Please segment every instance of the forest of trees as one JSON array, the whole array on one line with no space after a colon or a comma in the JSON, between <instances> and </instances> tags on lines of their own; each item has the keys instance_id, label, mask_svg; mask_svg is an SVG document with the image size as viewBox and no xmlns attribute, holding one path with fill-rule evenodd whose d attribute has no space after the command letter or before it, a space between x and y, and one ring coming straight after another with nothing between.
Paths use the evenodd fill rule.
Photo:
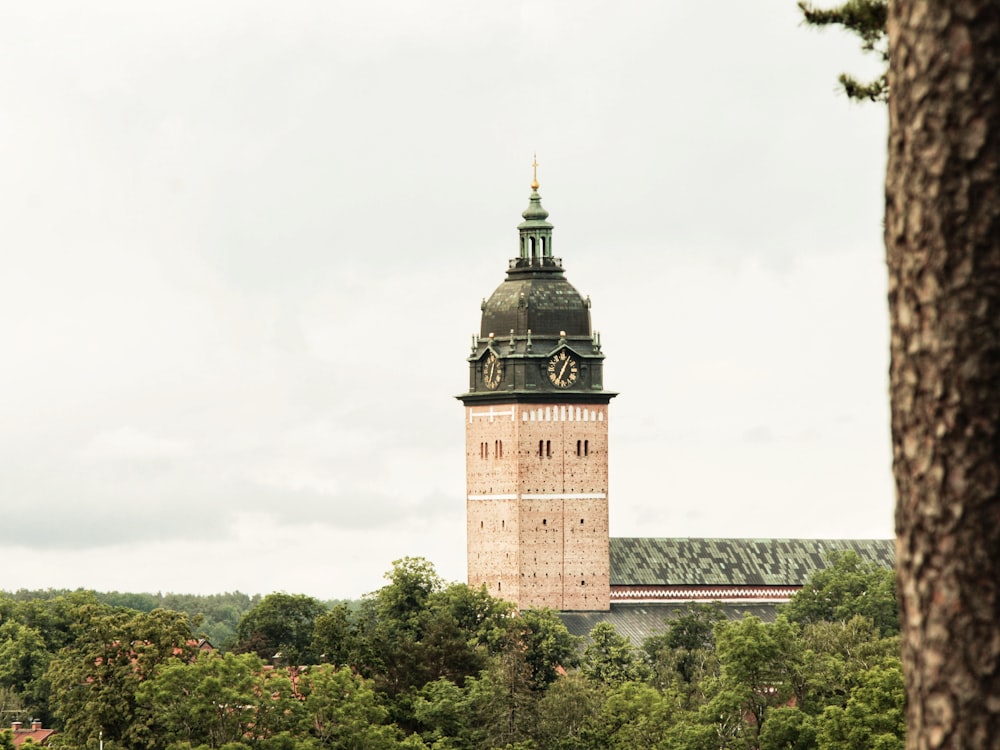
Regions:
<instances>
[{"instance_id":1,"label":"forest of trees","mask_svg":"<svg viewBox=\"0 0 1000 750\"><path fill-rule=\"evenodd\" d=\"M607 624L599 624L584 641L571 636L553 611L513 612L509 604L461 584L445 584L426 560L408 558L395 562L384 586L355 605L324 603L304 595L276 593L254 601L231 594L202 598L204 616L162 607L148 610L149 595L100 595L87 591L0 595L0 706L9 718L40 719L60 732L51 741L61 747L125 750L348 748L485 748L600 748L891 749L903 747L903 693L893 575L846 552L813 579L770 623L751 616L730 622L718 606L694 604L640 645L632 644ZM231 640L212 652L196 650L205 622L222 622L245 604ZM190 607L200 599L178 597L174 602ZM10 732L0 732L0 746L10 743Z\"/></svg>"}]
</instances>

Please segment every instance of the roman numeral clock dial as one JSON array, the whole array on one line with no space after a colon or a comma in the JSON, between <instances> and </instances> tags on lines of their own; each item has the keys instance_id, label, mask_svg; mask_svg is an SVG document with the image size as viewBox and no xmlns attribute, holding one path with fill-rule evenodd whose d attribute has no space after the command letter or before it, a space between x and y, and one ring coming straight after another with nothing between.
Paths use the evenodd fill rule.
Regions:
<instances>
[{"instance_id":1,"label":"roman numeral clock dial","mask_svg":"<svg viewBox=\"0 0 1000 750\"><path fill-rule=\"evenodd\" d=\"M483 364L483 381L488 389L493 390L498 388L503 378L503 363L492 350Z\"/></svg>"},{"instance_id":2,"label":"roman numeral clock dial","mask_svg":"<svg viewBox=\"0 0 1000 750\"><path fill-rule=\"evenodd\" d=\"M565 389L574 385L578 378L578 362L565 350L563 350L550 358L548 362L547 369L548 378L553 385L558 388Z\"/></svg>"}]
</instances>

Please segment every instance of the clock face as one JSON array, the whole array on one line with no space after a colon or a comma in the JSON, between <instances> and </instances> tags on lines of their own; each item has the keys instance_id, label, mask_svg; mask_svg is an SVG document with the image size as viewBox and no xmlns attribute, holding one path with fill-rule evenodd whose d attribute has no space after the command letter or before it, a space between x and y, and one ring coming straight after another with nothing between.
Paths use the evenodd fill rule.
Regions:
<instances>
[{"instance_id":1,"label":"clock face","mask_svg":"<svg viewBox=\"0 0 1000 750\"><path fill-rule=\"evenodd\" d=\"M491 390L498 388L503 378L503 362L491 351L483 363L483 381L487 388Z\"/></svg>"},{"instance_id":2,"label":"clock face","mask_svg":"<svg viewBox=\"0 0 1000 750\"><path fill-rule=\"evenodd\" d=\"M547 367L548 378L552 384L558 388L568 388L574 385L578 378L578 364L574 358L564 349L549 359Z\"/></svg>"}]
</instances>

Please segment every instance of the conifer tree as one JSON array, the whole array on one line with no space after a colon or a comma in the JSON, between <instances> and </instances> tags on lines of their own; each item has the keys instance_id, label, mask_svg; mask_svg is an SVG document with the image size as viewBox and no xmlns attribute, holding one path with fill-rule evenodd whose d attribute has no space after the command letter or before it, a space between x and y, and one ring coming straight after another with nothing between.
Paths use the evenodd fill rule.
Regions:
<instances>
[{"instance_id":1,"label":"conifer tree","mask_svg":"<svg viewBox=\"0 0 1000 750\"><path fill-rule=\"evenodd\" d=\"M805 0L798 3L806 23L813 26L838 25L860 37L862 50L878 56L887 67L879 76L869 81L863 81L846 72L839 76L840 83L848 97L855 100L886 101L889 93L887 77L888 51L886 24L888 0L850 0L833 8L818 8Z\"/></svg>"}]
</instances>

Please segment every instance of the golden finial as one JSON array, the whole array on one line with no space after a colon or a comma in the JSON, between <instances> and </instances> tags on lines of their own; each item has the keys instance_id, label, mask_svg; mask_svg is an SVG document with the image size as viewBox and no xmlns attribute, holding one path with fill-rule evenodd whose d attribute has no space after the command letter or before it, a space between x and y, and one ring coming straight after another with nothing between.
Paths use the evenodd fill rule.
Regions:
<instances>
[{"instance_id":1,"label":"golden finial","mask_svg":"<svg viewBox=\"0 0 1000 750\"><path fill-rule=\"evenodd\" d=\"M539 185L537 178L537 168L538 164L537 159L537 154L533 154L533 180L531 186L533 191L538 191Z\"/></svg>"}]
</instances>

